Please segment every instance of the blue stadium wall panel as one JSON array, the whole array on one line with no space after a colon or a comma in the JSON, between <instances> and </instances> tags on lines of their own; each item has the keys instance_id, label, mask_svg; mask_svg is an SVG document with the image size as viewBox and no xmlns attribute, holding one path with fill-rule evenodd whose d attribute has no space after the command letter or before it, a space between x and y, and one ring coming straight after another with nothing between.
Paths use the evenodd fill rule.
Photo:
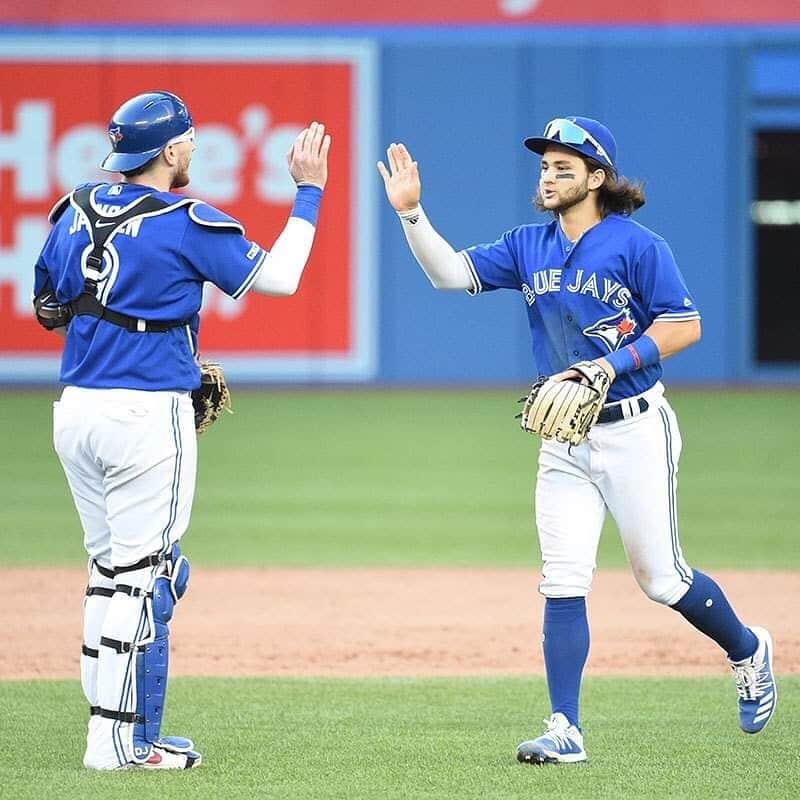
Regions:
<instances>
[{"instance_id":1,"label":"blue stadium wall panel","mask_svg":"<svg viewBox=\"0 0 800 800\"><path fill-rule=\"evenodd\" d=\"M734 365L727 338L732 323L732 272L750 267L743 254L730 252L729 228L749 222L734 219L728 189L730 170L747 171L748 165L732 159L730 126L745 122L731 119L728 98L740 88L731 84L728 47L701 44L654 45L645 39L605 44L521 43L498 45L387 46L383 49L381 142L404 141L419 162L423 181L423 203L436 228L457 248L494 239L511 226L543 220L531 207L539 160L522 147L523 137L536 133L553 117L578 113L606 121L618 139L621 171L645 181L648 201L636 218L668 239L703 314L703 342L666 364L667 377L686 381L721 381L733 377ZM525 382L535 375L523 302L519 293L503 291L476 298L433 290L411 257L394 214L385 203L380 218L381 301L380 312L380 380L387 382Z\"/></svg>"}]
</instances>

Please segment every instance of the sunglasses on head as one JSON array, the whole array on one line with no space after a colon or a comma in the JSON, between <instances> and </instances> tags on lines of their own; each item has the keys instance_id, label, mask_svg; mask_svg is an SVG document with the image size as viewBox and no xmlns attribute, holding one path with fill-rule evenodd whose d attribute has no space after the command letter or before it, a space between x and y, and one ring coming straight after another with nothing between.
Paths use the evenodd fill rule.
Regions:
<instances>
[{"instance_id":1,"label":"sunglasses on head","mask_svg":"<svg viewBox=\"0 0 800 800\"><path fill-rule=\"evenodd\" d=\"M574 122L560 118L549 121L544 131L544 138L565 144L580 145L589 142L595 149L597 155L611 165L612 161L607 152L591 134Z\"/></svg>"}]
</instances>

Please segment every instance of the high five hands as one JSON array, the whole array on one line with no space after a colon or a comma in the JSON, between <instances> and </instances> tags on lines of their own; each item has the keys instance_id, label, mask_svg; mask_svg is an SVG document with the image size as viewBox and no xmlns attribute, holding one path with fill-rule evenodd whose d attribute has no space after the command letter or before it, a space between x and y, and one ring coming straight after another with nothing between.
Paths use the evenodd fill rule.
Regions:
<instances>
[{"instance_id":1,"label":"high five hands","mask_svg":"<svg viewBox=\"0 0 800 800\"><path fill-rule=\"evenodd\" d=\"M388 200L394 209L399 213L412 210L419 205L421 193L421 183L419 175L417 162L413 160L405 145L392 143L387 150L388 169L381 160L377 164L377 169L383 179Z\"/></svg>"},{"instance_id":2,"label":"high five hands","mask_svg":"<svg viewBox=\"0 0 800 800\"><path fill-rule=\"evenodd\" d=\"M291 176L296 184L309 184L324 189L328 175L328 166L327 162L331 139L330 135L325 133L325 127L322 123L312 122L309 127L300 132L287 155L287 162Z\"/></svg>"}]
</instances>

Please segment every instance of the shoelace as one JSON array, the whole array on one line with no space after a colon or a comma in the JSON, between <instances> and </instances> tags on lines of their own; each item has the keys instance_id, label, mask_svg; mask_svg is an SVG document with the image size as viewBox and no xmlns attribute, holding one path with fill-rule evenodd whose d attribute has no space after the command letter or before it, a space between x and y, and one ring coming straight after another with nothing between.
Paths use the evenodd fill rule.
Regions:
<instances>
[{"instance_id":1,"label":"shoelace","mask_svg":"<svg viewBox=\"0 0 800 800\"><path fill-rule=\"evenodd\" d=\"M573 742L569 736L568 731L568 727L559 722L554 722L551 720L546 719L542 721L547 725L546 736L551 739L558 748L569 748Z\"/></svg>"},{"instance_id":2,"label":"shoelace","mask_svg":"<svg viewBox=\"0 0 800 800\"><path fill-rule=\"evenodd\" d=\"M738 695L743 700L754 700L762 696L771 685L767 661L764 660L759 667L750 664L740 665L732 665Z\"/></svg>"}]
</instances>

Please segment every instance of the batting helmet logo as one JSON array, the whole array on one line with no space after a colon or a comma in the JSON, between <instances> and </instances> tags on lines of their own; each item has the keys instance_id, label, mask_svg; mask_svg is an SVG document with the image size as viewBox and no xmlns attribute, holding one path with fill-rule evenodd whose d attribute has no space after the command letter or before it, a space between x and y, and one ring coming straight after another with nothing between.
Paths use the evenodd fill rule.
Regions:
<instances>
[{"instance_id":1,"label":"batting helmet logo","mask_svg":"<svg viewBox=\"0 0 800 800\"><path fill-rule=\"evenodd\" d=\"M115 147L124 137L121 132L119 127L109 128L108 135L112 143L112 147Z\"/></svg>"}]
</instances>

